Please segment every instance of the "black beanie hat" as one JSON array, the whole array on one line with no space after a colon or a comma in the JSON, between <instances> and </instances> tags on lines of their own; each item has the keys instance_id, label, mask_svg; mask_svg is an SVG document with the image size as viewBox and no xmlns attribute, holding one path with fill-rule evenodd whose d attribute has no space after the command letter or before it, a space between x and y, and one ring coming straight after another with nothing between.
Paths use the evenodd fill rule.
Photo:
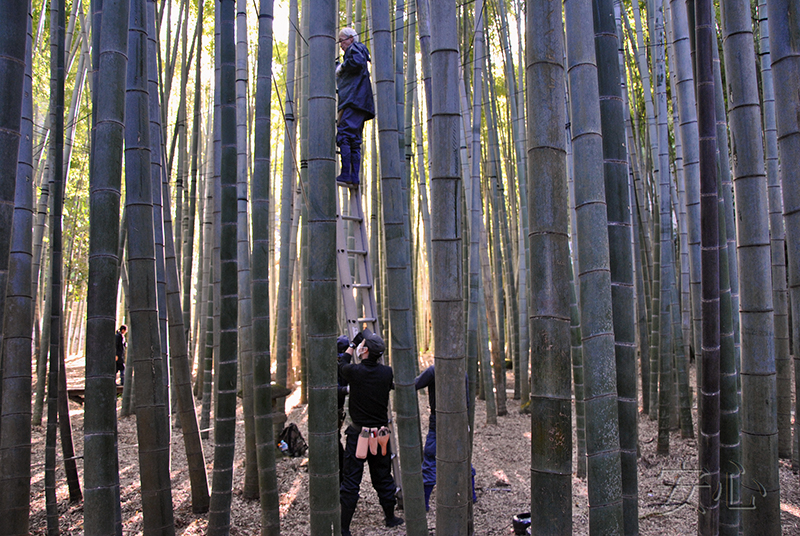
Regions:
<instances>
[{"instance_id":1,"label":"black beanie hat","mask_svg":"<svg viewBox=\"0 0 800 536\"><path fill-rule=\"evenodd\" d=\"M337 338L337 350L339 354L344 353L347 349L349 347L350 341L346 335L343 335Z\"/></svg>"}]
</instances>

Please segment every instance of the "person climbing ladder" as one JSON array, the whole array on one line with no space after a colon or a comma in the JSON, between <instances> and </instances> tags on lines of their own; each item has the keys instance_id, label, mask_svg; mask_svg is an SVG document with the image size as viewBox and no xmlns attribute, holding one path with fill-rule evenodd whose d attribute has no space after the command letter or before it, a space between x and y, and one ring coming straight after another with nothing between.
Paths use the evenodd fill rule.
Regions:
<instances>
[{"instance_id":1,"label":"person climbing ladder","mask_svg":"<svg viewBox=\"0 0 800 536\"><path fill-rule=\"evenodd\" d=\"M374 101L367 62L371 62L368 48L358 40L358 36L353 28L345 27L339 33L338 42L344 54L343 62L336 65L336 75L338 95L338 114L336 143L340 150L341 162L341 171L335 180L355 186L359 184L359 176L361 165L361 151L363 126L366 121L375 117Z\"/></svg>"}]
</instances>

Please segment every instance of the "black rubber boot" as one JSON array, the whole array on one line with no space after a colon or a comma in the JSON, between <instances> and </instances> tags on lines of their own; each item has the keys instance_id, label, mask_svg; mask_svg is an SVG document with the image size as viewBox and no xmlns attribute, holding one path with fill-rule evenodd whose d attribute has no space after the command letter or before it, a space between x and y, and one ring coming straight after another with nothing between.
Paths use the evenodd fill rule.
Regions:
<instances>
[{"instance_id":1,"label":"black rubber boot","mask_svg":"<svg viewBox=\"0 0 800 536\"><path fill-rule=\"evenodd\" d=\"M385 527L395 527L400 525L404 523L404 520L402 518L395 516L394 511L395 505L382 505L383 510L385 515Z\"/></svg>"},{"instance_id":2,"label":"black rubber boot","mask_svg":"<svg viewBox=\"0 0 800 536\"><path fill-rule=\"evenodd\" d=\"M343 507L341 510L341 536L351 536L350 527L351 521L355 511Z\"/></svg>"},{"instance_id":3,"label":"black rubber boot","mask_svg":"<svg viewBox=\"0 0 800 536\"><path fill-rule=\"evenodd\" d=\"M350 145L345 142L340 146L341 166L341 170L340 175L336 177L337 182L352 183L351 156Z\"/></svg>"},{"instance_id":4,"label":"black rubber boot","mask_svg":"<svg viewBox=\"0 0 800 536\"><path fill-rule=\"evenodd\" d=\"M357 185L360 183L361 153L360 146L356 147L350 147L351 153L351 180L352 184Z\"/></svg>"}]
</instances>

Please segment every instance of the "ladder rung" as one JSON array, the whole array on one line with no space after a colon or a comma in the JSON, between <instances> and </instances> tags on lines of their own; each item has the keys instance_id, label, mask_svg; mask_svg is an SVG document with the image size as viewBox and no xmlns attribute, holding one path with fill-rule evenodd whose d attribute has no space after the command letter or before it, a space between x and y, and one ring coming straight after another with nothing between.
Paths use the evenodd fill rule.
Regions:
<instances>
[{"instance_id":1,"label":"ladder rung","mask_svg":"<svg viewBox=\"0 0 800 536\"><path fill-rule=\"evenodd\" d=\"M339 186L351 189L356 189L358 188L358 184L348 183L342 182L337 180L336 182Z\"/></svg>"},{"instance_id":2,"label":"ladder rung","mask_svg":"<svg viewBox=\"0 0 800 536\"><path fill-rule=\"evenodd\" d=\"M348 249L347 252L349 254L367 255L367 250L362 250Z\"/></svg>"},{"instance_id":3,"label":"ladder rung","mask_svg":"<svg viewBox=\"0 0 800 536\"><path fill-rule=\"evenodd\" d=\"M375 322L377 319L373 317L369 317L365 318L360 318L358 319L358 323L369 322Z\"/></svg>"},{"instance_id":4,"label":"ladder rung","mask_svg":"<svg viewBox=\"0 0 800 536\"><path fill-rule=\"evenodd\" d=\"M373 285L366 283L358 283L360 284L355 284L351 285L352 288L361 289L371 289Z\"/></svg>"},{"instance_id":5,"label":"ladder rung","mask_svg":"<svg viewBox=\"0 0 800 536\"><path fill-rule=\"evenodd\" d=\"M345 215L341 215L342 219L345 220L358 222L362 222L362 218L357 216Z\"/></svg>"}]
</instances>

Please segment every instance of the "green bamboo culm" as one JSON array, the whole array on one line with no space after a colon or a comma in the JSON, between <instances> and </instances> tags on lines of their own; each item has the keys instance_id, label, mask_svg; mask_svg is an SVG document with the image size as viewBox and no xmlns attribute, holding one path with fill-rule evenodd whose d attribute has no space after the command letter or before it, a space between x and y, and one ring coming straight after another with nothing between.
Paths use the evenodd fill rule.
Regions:
<instances>
[{"instance_id":1,"label":"green bamboo culm","mask_svg":"<svg viewBox=\"0 0 800 536\"><path fill-rule=\"evenodd\" d=\"M668 117L666 86L665 30L662 0L656 0L653 11L655 50L657 131L658 139L658 159L655 168L658 179L659 234L661 246L660 271L660 335L659 339L658 434L657 452L666 456L669 452L669 436L672 393L674 352L671 322L671 307L673 286L675 279L673 237L672 229L671 192L672 177L669 161Z\"/></svg>"},{"instance_id":2,"label":"green bamboo culm","mask_svg":"<svg viewBox=\"0 0 800 536\"><path fill-rule=\"evenodd\" d=\"M577 296L573 262L570 262L570 329L573 384L575 403L575 421L577 444L577 458L576 477L585 479L587 475L586 446L586 429L583 360L582 349L582 334L580 322L580 311ZM647 362L646 358L643 363Z\"/></svg>"},{"instance_id":3,"label":"green bamboo culm","mask_svg":"<svg viewBox=\"0 0 800 536\"><path fill-rule=\"evenodd\" d=\"M662 244L660 239L652 241L653 274L651 285L651 304L650 311L651 325L649 355L649 370L650 374L648 391L649 395L649 419L654 422L658 417L659 406L658 402L659 386L658 380L660 367L659 362L661 328L661 282L662 278L661 265L661 254ZM653 214L653 225L655 229L660 229L660 213L656 210Z\"/></svg>"},{"instance_id":4,"label":"green bamboo culm","mask_svg":"<svg viewBox=\"0 0 800 536\"><path fill-rule=\"evenodd\" d=\"M511 135L514 147L516 177L519 188L518 230L514 233L514 237L521 237L516 248L518 257L517 286L518 291L514 296L515 302L513 309L519 321L515 323L515 343L516 357L514 361L515 383L515 397L519 396L521 407L524 407L530 400L529 355L530 350L527 297L529 283L528 268L530 264L529 255L528 231L529 221L528 216L527 171L525 148L525 139L522 131L525 123L525 114L520 105L523 99L519 99L521 91L518 87L514 72L514 65L510 42L508 24L504 22L500 24L500 37L505 59L505 75L508 95L512 97L508 99L511 122ZM515 196L514 175L512 170L509 174L509 187L512 216L517 214L514 208ZM498 21L508 21L505 3L498 2ZM511 224L516 223L516 218L512 217ZM514 262L509 262L508 266L513 266Z\"/></svg>"},{"instance_id":5,"label":"green bamboo culm","mask_svg":"<svg viewBox=\"0 0 800 536\"><path fill-rule=\"evenodd\" d=\"M720 471L721 488L725 500L720 501L719 528L720 534L735 536L739 531L741 511L734 505L740 504L741 464L741 424L739 408L740 393L738 387L739 376L735 361L733 314L728 256L725 252L727 247L727 230L724 224L724 199L718 195L719 209L719 239L720 247L719 264L720 314Z\"/></svg>"},{"instance_id":6,"label":"green bamboo culm","mask_svg":"<svg viewBox=\"0 0 800 536\"><path fill-rule=\"evenodd\" d=\"M290 0L290 19L292 23L289 29L286 76L285 86L286 90L283 121L285 125L280 210L280 244L291 244L287 248L281 247L280 252L277 287L275 330L276 336L275 342L276 364L275 383L286 388L288 380L287 376L291 344L291 307L294 259L297 255L296 240L297 218L292 218L295 211L294 197L297 184L297 150L296 145L297 119L294 99L295 89L295 72L301 64L297 60L297 41L298 11L297 0ZM280 408L279 413L284 411L285 398L280 398L276 401ZM269 145L269 137L264 143Z\"/></svg>"},{"instance_id":7,"label":"green bamboo culm","mask_svg":"<svg viewBox=\"0 0 800 536\"><path fill-rule=\"evenodd\" d=\"M721 6L724 55L726 63L726 87L733 162L734 188L737 216L738 255L741 260L739 279L741 332L741 375L742 397L741 422L742 465L741 500L743 504L755 503L755 510L743 510L741 515L744 534L768 533L781 534L780 487L778 477L778 438L775 333L773 314L772 273L770 246L769 205L762 138L761 117L750 2L732 1ZM731 467L721 466L722 473L735 472Z\"/></svg>"},{"instance_id":8,"label":"green bamboo culm","mask_svg":"<svg viewBox=\"0 0 800 536\"><path fill-rule=\"evenodd\" d=\"M700 485L698 523L698 534L703 535L717 534L719 529L719 499L715 493L720 484L719 450L720 444L720 344L719 219L716 153L717 149L716 131L715 90L713 67L713 50L716 46L716 39L713 8L711 0L695 0L695 33L700 173L700 201L702 264L702 352L700 358L699 391L699 432L698 450L700 469Z\"/></svg>"},{"instance_id":9,"label":"green bamboo culm","mask_svg":"<svg viewBox=\"0 0 800 536\"><path fill-rule=\"evenodd\" d=\"M63 140L64 118L64 48L65 4L63 0L55 0L50 7L50 49L51 53L50 66L50 118L53 140L50 147L52 207L50 215L50 278L49 291L51 295L49 353L50 353L47 392L47 420L45 452L45 496L48 536L55 536L59 534L58 506L56 496L56 447L58 423L58 392L63 331L62 308L62 281L63 247L62 226L63 204Z\"/></svg>"},{"instance_id":10,"label":"green bamboo culm","mask_svg":"<svg viewBox=\"0 0 800 536\"><path fill-rule=\"evenodd\" d=\"M148 91L146 72L148 51L147 44L147 13L145 0L134 0L130 5L129 22L125 141L126 203L128 230L128 270L130 290L130 328L131 350L129 360L134 367L136 407L140 465L149 469L141 472L144 520L144 534L173 534L174 529L169 470L169 426L168 403L164 386L166 370L162 355L159 314L156 299L156 255L154 237L153 183L151 173L151 157Z\"/></svg>"},{"instance_id":11,"label":"green bamboo culm","mask_svg":"<svg viewBox=\"0 0 800 536\"><path fill-rule=\"evenodd\" d=\"M421 450L416 389L413 384L417 369L417 360L413 310L413 293L410 254L406 240L407 214L399 200L404 199L402 180L401 154L398 148L398 113L396 93L396 75L391 58L392 38L389 4L386 0L377 0L372 3L372 32L374 61L372 67L376 90L376 114L380 151L380 187L385 249L386 275L385 279L388 291L385 296L385 305L389 312L387 329L384 321L384 331L391 334L389 349L395 382L394 405L397 412L397 442L401 464L401 475L394 475L402 484L406 528L410 534L426 534L427 528L420 455Z\"/></svg>"},{"instance_id":12,"label":"green bamboo culm","mask_svg":"<svg viewBox=\"0 0 800 536\"><path fill-rule=\"evenodd\" d=\"M481 99L473 96L481 95L483 68L483 24L484 4L483 0L477 0L475 6L473 68L473 87L471 148L471 174L465 188L470 215L469 250L469 296L467 340L467 351L468 361L474 355L479 362L482 388L490 394L485 395L487 424L497 424L497 411L492 385L492 370L488 348L488 330L485 322L479 322L479 318L485 318L485 309L482 305L483 293L481 286L481 257L480 242L483 232L480 181L481 141L480 137L481 119ZM421 137L421 126L418 131Z\"/></svg>"},{"instance_id":13,"label":"green bamboo culm","mask_svg":"<svg viewBox=\"0 0 800 536\"><path fill-rule=\"evenodd\" d=\"M633 261L626 139L620 72L618 32L616 26L614 0L593 0L593 17L600 97L600 109L602 128L605 193L607 208L609 250L614 259L610 259L615 359L616 366L623 496L624 530L625 535L638 535L638 479L637 472L638 402L636 384L636 335L634 298Z\"/></svg>"},{"instance_id":14,"label":"green bamboo culm","mask_svg":"<svg viewBox=\"0 0 800 536\"><path fill-rule=\"evenodd\" d=\"M0 299L0 310L5 306L14 313L13 321L0 328L0 340L2 385L0 393L4 393L0 423L0 478L4 491L0 497L0 516L3 520L0 535L23 535L29 533L31 457L31 373L33 321L32 272L33 184L33 119L31 41L31 18L22 1L0 5L0 33L4 38L0 54L0 72L5 82L0 85L0 98L9 105L0 128L4 148L0 157L0 197L0 225L11 229L9 247L0 252L0 258L9 255L2 262L8 269L7 295ZM0 276L0 289L6 289L5 282ZM9 193L13 198L13 204L7 203ZM0 312L0 327L3 322Z\"/></svg>"},{"instance_id":15,"label":"green bamboo culm","mask_svg":"<svg viewBox=\"0 0 800 536\"><path fill-rule=\"evenodd\" d=\"M800 189L797 171L800 167L800 151L798 151L796 141L800 135L800 126L793 115L800 106L800 97L793 89L793 84L775 84L775 107L776 111L778 148L780 153L782 176L782 191L788 264L789 297L791 305L791 346L794 350L796 371L800 361L800 270ZM800 76L800 45L796 38L796 22L800 16L798 5L784 0L774 0L766 2L770 13L783 13L789 16L769 17L770 50L774 80L793 80L784 76ZM795 437L800 436L800 420L795 419ZM796 397L796 415L800 408L800 397ZM795 374L796 390L800 384L800 375Z\"/></svg>"},{"instance_id":16,"label":"green bamboo culm","mask_svg":"<svg viewBox=\"0 0 800 536\"><path fill-rule=\"evenodd\" d=\"M337 383L335 354L338 326L337 319L336 224L335 139L335 99L334 60L336 48L337 18L337 2L326 0L309 5L308 59L310 71L318 74L308 79L309 98L308 102L309 124L315 126L308 131L308 181L307 198L309 255L305 283L309 296L313 296L313 306L305 304L307 319L307 390L308 400L309 490L311 535L326 536L339 532L340 520L338 485L338 474L336 402Z\"/></svg>"},{"instance_id":17,"label":"green bamboo culm","mask_svg":"<svg viewBox=\"0 0 800 536\"><path fill-rule=\"evenodd\" d=\"M202 181L198 188L198 161L200 157L201 104L203 93L201 88L202 74L201 68L203 47L202 32L204 17L204 0L197 0L197 21L195 31L195 36L197 47L195 63L195 85L194 90L192 134L190 152L191 158L189 174L190 178L189 208L188 213L184 221L187 221L187 235L182 248L183 262L183 311L184 325L191 334L190 343L196 345L200 328L200 311L202 307L199 301L195 300L195 319L192 325L191 308L193 303L191 290L193 271L192 260L195 253L195 223L198 215L199 216L198 235L199 258L203 259L202 252L203 226ZM195 275L196 283L196 296L201 295L202 273ZM195 214L198 206L198 189L201 196L201 203L199 207L199 215ZM190 365L194 364L194 352L190 352ZM189 64L186 68L187 72L186 78L188 86L188 74Z\"/></svg>"},{"instance_id":18,"label":"green bamboo culm","mask_svg":"<svg viewBox=\"0 0 800 536\"><path fill-rule=\"evenodd\" d=\"M273 0L261 0L259 8L258 46L255 113L256 117L253 172L251 180L253 231L252 277L253 377L254 429L261 511L261 536L277 536L280 532L280 520L275 457L271 393L270 360L269 254L270 236L268 221L270 214L270 151L269 136L271 121L269 104L271 96L271 72L273 41L272 27L273 21ZM292 2L292 20L296 21L297 11L296 2ZM287 72L293 75L293 61ZM290 59L295 50L290 46Z\"/></svg>"},{"instance_id":19,"label":"green bamboo culm","mask_svg":"<svg viewBox=\"0 0 800 536\"><path fill-rule=\"evenodd\" d=\"M253 342L252 319L251 272L248 164L249 160L248 125L249 115L247 94L249 85L247 22L246 10L247 4L244 0L236 0L236 80L237 165L237 242L238 310L239 379L241 383L238 390L241 394L245 437L245 478L242 491L246 499L259 499L258 472L253 407L253 363L252 346Z\"/></svg>"},{"instance_id":20,"label":"green bamboo culm","mask_svg":"<svg viewBox=\"0 0 800 536\"><path fill-rule=\"evenodd\" d=\"M567 0L565 4L566 40L575 181L575 195L579 267L580 297L583 343L588 483L589 493L589 531L591 535L622 533L623 528L623 509L616 372L614 346L610 266L606 202L602 156L601 114L598 98L598 80L592 29L592 8L590 0Z\"/></svg>"},{"instance_id":21,"label":"green bamboo culm","mask_svg":"<svg viewBox=\"0 0 800 536\"><path fill-rule=\"evenodd\" d=\"M176 253L171 218L165 217L163 221L165 242L164 259L166 302L168 318L168 340L170 352L170 369L172 373L172 394L177 406L177 414L180 420L192 492L192 509L196 514L208 511L208 487L204 456L191 389L191 372L189 360L189 350L183 320ZM151 139L151 173L154 191L159 187L165 216L171 214L169 184L163 169L160 117L160 106L158 100L158 84L156 28L156 2L151 0L147 3L148 13L148 77L150 104L149 108Z\"/></svg>"},{"instance_id":22,"label":"green bamboo culm","mask_svg":"<svg viewBox=\"0 0 800 536\"><path fill-rule=\"evenodd\" d=\"M221 209L219 226L220 232L220 283L219 358L216 363L215 385L214 458L208 527L209 535L227 535L230 530L230 510L232 487L236 421L238 350L238 287L236 163L237 147L235 84L234 0L222 0L219 5L220 53L219 60L220 74L218 90L220 101L220 193Z\"/></svg>"},{"instance_id":23,"label":"green bamboo culm","mask_svg":"<svg viewBox=\"0 0 800 536\"><path fill-rule=\"evenodd\" d=\"M530 5L526 24L526 66L528 114L528 137L527 174L530 178L527 203L529 208L529 249L538 253L531 256L531 283L529 307L529 326L531 349L531 414L536 416L531 422L531 520L538 533L555 535L570 534L572 529L571 339L570 334L570 277L563 265L570 265L568 224L569 210L565 129L566 113L564 102L564 41L560 2L550 1Z\"/></svg>"},{"instance_id":24,"label":"green bamboo culm","mask_svg":"<svg viewBox=\"0 0 800 536\"><path fill-rule=\"evenodd\" d=\"M470 450L466 401L466 342L463 327L461 218L461 179L458 155L460 110L458 87L458 46L455 2L431 2L430 7L431 37L431 84L434 97L431 103L432 148L431 159L431 212L438 216L432 220L432 313L436 369L439 387L437 391L437 427L439 431L437 446L437 492L436 533L466 536L470 524L469 503L471 499L469 462Z\"/></svg>"},{"instance_id":25,"label":"green bamboo culm","mask_svg":"<svg viewBox=\"0 0 800 536\"><path fill-rule=\"evenodd\" d=\"M18 161L18 150L21 136L20 132L23 80L25 75L26 33L26 21L28 10L23 2L18 2L13 6L3 6L0 10L0 14L3 18L0 27L5 37L0 47L0 72L4 81L0 85L0 96L9 106L0 123L0 141L4 149L0 155L0 227L8 234L11 227L13 218L16 184L16 173ZM0 252L0 289L5 289L9 271L9 242L4 238ZM3 341L5 290L0 293L0 349Z\"/></svg>"},{"instance_id":26,"label":"green bamboo culm","mask_svg":"<svg viewBox=\"0 0 800 536\"><path fill-rule=\"evenodd\" d=\"M103 143L94 143L90 172L90 200L89 281L87 289L87 327L86 390L84 432L84 456L97 462L84 464L84 529L86 535L97 536L122 532L116 517L108 513L120 509L119 496L115 371L109 356L115 354L116 300L121 260L119 242L120 198L124 128L125 73L127 62L112 59L126 57L128 36L127 24L129 7L127 3L109 5L103 13L103 50L96 49L93 60L96 80L106 90L93 93L93 140L102 139Z\"/></svg>"},{"instance_id":27,"label":"green bamboo culm","mask_svg":"<svg viewBox=\"0 0 800 536\"><path fill-rule=\"evenodd\" d=\"M781 173L779 168L776 124L775 95L771 63L768 17L768 9L765 0L760 0L758 6L759 28L759 51L761 72L762 102L762 113L764 126L766 171L768 184L770 220L770 242L772 254L772 276L778 401L777 406L778 415L779 457L788 459L792 458L792 423L791 415L792 367L791 362L787 287L786 276L785 232L781 196Z\"/></svg>"},{"instance_id":28,"label":"green bamboo culm","mask_svg":"<svg viewBox=\"0 0 800 536\"><path fill-rule=\"evenodd\" d=\"M675 129L675 139L679 141L679 153L682 157L680 169L677 174L677 200L675 209L678 213L680 238L679 243L680 281L673 286L673 319L676 356L675 360L678 379L678 389L681 438L694 438L694 432L691 414L691 391L688 378L688 365L692 340L691 321L690 274L693 260L689 245L689 221L687 202L687 189L699 189L699 183L696 179L697 168L696 119L693 126L685 126ZM672 65L683 63L676 68L672 69L671 76L677 97L673 97L673 124L681 123L680 116L687 111L681 109L681 98L683 93L690 92L694 103L693 73L691 69L691 64L685 3L676 1L669 2L668 15L670 61ZM690 137L691 147L684 143L684 133ZM687 176L695 183L687 185ZM691 105L692 114L696 117L695 107Z\"/></svg>"}]
</instances>

